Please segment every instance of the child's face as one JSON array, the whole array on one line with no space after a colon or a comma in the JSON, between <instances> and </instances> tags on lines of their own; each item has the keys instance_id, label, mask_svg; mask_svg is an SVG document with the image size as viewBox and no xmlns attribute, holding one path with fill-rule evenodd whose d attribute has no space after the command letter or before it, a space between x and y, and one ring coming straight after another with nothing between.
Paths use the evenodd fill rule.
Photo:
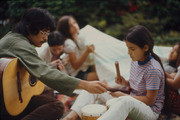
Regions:
<instances>
[{"instance_id":1,"label":"child's face","mask_svg":"<svg viewBox=\"0 0 180 120\"><path fill-rule=\"evenodd\" d=\"M72 18L69 19L70 33L72 36L79 33L79 26L77 22L75 22L77 21Z\"/></svg>"},{"instance_id":2,"label":"child's face","mask_svg":"<svg viewBox=\"0 0 180 120\"><path fill-rule=\"evenodd\" d=\"M63 45L56 45L54 46L50 46L50 50L53 55L59 56L63 51Z\"/></svg>"},{"instance_id":3,"label":"child's face","mask_svg":"<svg viewBox=\"0 0 180 120\"><path fill-rule=\"evenodd\" d=\"M170 53L169 58L170 61L175 61L177 59L178 53L178 49L179 45L177 44L178 45L174 45L174 46Z\"/></svg>"},{"instance_id":4,"label":"child's face","mask_svg":"<svg viewBox=\"0 0 180 120\"><path fill-rule=\"evenodd\" d=\"M125 42L128 49L128 53L133 61L144 61L146 58L145 53L148 49L147 46L143 48L141 48L135 44L132 43L127 41L127 39Z\"/></svg>"}]
</instances>

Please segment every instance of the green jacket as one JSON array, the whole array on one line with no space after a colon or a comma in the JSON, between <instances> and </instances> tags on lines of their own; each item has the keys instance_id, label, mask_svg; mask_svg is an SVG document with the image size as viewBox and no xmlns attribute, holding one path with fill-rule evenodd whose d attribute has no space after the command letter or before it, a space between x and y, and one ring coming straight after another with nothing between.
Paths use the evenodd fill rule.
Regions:
<instances>
[{"instance_id":1,"label":"green jacket","mask_svg":"<svg viewBox=\"0 0 180 120\"><path fill-rule=\"evenodd\" d=\"M63 94L70 95L71 95L74 90L78 85L80 81L80 79L75 78L62 73L59 70L53 69L42 60L41 59L38 55L34 47L35 46L32 46L28 39L20 34L16 33L8 32L0 41L0 58L5 57L13 57L18 58L25 67L30 74L34 76L48 86L58 91Z\"/></svg>"}]
</instances>

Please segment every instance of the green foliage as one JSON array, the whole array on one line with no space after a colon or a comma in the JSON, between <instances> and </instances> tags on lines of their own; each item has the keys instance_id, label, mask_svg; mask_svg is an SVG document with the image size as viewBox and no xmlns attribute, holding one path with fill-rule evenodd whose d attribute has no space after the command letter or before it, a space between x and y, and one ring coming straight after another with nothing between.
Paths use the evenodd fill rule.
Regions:
<instances>
[{"instance_id":1,"label":"green foliage","mask_svg":"<svg viewBox=\"0 0 180 120\"><path fill-rule=\"evenodd\" d=\"M179 33L176 31L170 31L170 32L166 34L161 34L163 35L154 37L155 43L157 45L167 45L165 46L169 45L173 45L179 42L180 40L180 33Z\"/></svg>"},{"instance_id":2,"label":"green foliage","mask_svg":"<svg viewBox=\"0 0 180 120\"><path fill-rule=\"evenodd\" d=\"M159 18L160 19L168 19L168 20L164 25L164 29L167 30L175 30L180 31L180 19L179 15L180 11L180 0L147 0L149 1L145 0L137 0L140 10L145 14L150 15L149 17L151 18L155 16Z\"/></svg>"},{"instance_id":3,"label":"green foliage","mask_svg":"<svg viewBox=\"0 0 180 120\"><path fill-rule=\"evenodd\" d=\"M132 14L128 13L123 16L122 17L122 24L116 24L109 27L105 30L106 32L107 33L116 37L117 38L122 40L129 28L130 28L136 25L143 25L147 27L152 33L153 37L154 36L161 34L163 32L161 31L163 28L163 24L166 23L167 20L163 19L165 20L160 20L156 17L155 17L151 19L146 19L145 15L140 12L136 12L138 13L134 13Z\"/></svg>"},{"instance_id":4,"label":"green foliage","mask_svg":"<svg viewBox=\"0 0 180 120\"><path fill-rule=\"evenodd\" d=\"M156 40L156 44L170 44L180 39L170 35L171 30L180 32L180 15L179 17L180 9L180 0L102 0L44 0L1 0L0 5L0 21L5 21L3 20L10 19L9 24L4 26L0 23L0 38L10 30L20 19L22 15L27 8L36 7L40 7L46 9L53 14L57 21L61 16L66 15L73 15L77 20L81 28L88 24L89 24L106 33L117 38L122 40L127 30L131 27L138 24L145 25L151 32L153 36Z\"/></svg>"},{"instance_id":5,"label":"green foliage","mask_svg":"<svg viewBox=\"0 0 180 120\"><path fill-rule=\"evenodd\" d=\"M7 1L8 7L7 13L8 13L10 19L14 22L18 22L26 9L31 7L35 2L35 0L18 0L20 1L14 0L16 1L12 0L8 0L10 1Z\"/></svg>"}]
</instances>

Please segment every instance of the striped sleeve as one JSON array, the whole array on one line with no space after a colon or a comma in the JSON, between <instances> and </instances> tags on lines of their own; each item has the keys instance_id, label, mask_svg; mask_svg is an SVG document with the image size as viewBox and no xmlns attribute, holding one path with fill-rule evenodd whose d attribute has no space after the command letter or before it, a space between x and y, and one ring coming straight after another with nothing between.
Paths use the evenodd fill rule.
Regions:
<instances>
[{"instance_id":1,"label":"striped sleeve","mask_svg":"<svg viewBox=\"0 0 180 120\"><path fill-rule=\"evenodd\" d=\"M150 69L148 72L146 78L147 76L146 81L146 89L149 90L159 90L161 79L160 77L161 75L160 71L157 69Z\"/></svg>"}]
</instances>

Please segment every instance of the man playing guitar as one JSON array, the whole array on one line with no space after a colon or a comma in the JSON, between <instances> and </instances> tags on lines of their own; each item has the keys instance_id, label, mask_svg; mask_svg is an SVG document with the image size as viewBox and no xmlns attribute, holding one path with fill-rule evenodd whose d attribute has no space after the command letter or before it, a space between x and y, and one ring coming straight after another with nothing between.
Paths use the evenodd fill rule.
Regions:
<instances>
[{"instance_id":1,"label":"man playing guitar","mask_svg":"<svg viewBox=\"0 0 180 120\"><path fill-rule=\"evenodd\" d=\"M33 76L48 86L56 90L62 94L71 95L75 89L84 89L92 93L101 93L106 92L106 85L98 81L89 82L72 77L62 73L59 70L53 69L39 58L34 46L39 47L47 40L49 33L55 29L55 23L51 14L47 11L43 9L39 8L32 8L27 10L26 10L20 21L14 29L10 32L5 35L0 41L0 58L17 58L29 73L32 77ZM11 100L7 98L9 93L8 91L11 86L2 86L6 83L5 77L10 75L2 75L2 73L11 74L11 72L7 72L6 70L0 74L2 82L1 93L1 110L0 112L1 116L1 120L54 120L58 119L62 116L63 112L63 105L58 101L47 96L39 95L32 96L26 108L22 112L15 114L16 110L12 112L8 112L7 108L13 104L6 104L6 100ZM16 85L18 93L18 99L21 103L25 102L23 90L24 89L23 85L23 81L19 80L23 75L17 71L17 85ZM8 97L13 97L14 94L12 94ZM30 93L26 93L27 96ZM17 106L17 111L19 108Z\"/></svg>"}]
</instances>

